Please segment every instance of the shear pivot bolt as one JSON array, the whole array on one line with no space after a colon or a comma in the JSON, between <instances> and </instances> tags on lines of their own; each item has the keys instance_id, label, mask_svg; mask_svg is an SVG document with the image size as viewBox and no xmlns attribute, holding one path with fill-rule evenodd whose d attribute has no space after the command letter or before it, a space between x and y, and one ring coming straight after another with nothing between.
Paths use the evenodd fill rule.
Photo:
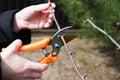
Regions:
<instances>
[{"instance_id":1,"label":"shear pivot bolt","mask_svg":"<svg viewBox=\"0 0 120 80\"><path fill-rule=\"evenodd\" d=\"M56 43L55 46L57 48L61 47L59 45L59 44Z\"/></svg>"},{"instance_id":2,"label":"shear pivot bolt","mask_svg":"<svg viewBox=\"0 0 120 80\"><path fill-rule=\"evenodd\" d=\"M54 56L56 56L56 53L53 53Z\"/></svg>"}]
</instances>

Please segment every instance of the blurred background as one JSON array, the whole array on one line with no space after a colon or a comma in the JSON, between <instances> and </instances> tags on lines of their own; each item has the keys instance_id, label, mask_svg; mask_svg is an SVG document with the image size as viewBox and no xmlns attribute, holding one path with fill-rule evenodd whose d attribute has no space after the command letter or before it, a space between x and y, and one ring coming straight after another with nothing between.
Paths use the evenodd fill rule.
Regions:
<instances>
[{"instance_id":1,"label":"blurred background","mask_svg":"<svg viewBox=\"0 0 120 80\"><path fill-rule=\"evenodd\" d=\"M87 80L120 80L120 50L118 50L116 46L104 35L98 31L94 29L93 28L90 24L83 22L87 19L93 18L93 22L98 26L109 34L114 39L120 44L120 0L51 0L52 3L53 1L56 5L55 11L55 15L61 27L62 28L68 26L73 26L73 28L67 31L66 34L74 34L78 36L79 37L75 39L69 43L68 44L68 45L70 49L73 53L73 57L75 60L81 72L87 74ZM60 54L58 59L55 64L50 64L49 69L45 71L41 80L81 80L75 70L68 56L64 47L60 50ZM1 5L5 6L0 9L0 10L4 11L16 9L22 10L21 9L30 5L33 5L47 2L47 0L3 0ZM37 41L46 36L52 36L57 30L55 23L54 23L51 28L47 29L32 31L32 42L33 42ZM26 53L28 54L21 54L25 57L32 60L36 61L43 56L41 50L35 50L37 51L33 51ZM8 5L3 4L7 3Z\"/></svg>"}]
</instances>

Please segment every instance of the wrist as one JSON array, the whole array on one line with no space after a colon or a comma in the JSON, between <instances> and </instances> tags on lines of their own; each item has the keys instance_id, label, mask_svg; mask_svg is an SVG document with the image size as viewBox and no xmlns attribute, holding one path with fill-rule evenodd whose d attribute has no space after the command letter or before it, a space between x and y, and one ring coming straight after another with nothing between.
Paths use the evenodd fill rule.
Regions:
<instances>
[{"instance_id":1,"label":"wrist","mask_svg":"<svg viewBox=\"0 0 120 80\"><path fill-rule=\"evenodd\" d=\"M18 32L22 30L23 29L28 29L28 24L22 16L24 15L20 16L22 15L18 13L20 12L17 12L14 17L14 23L13 21L14 28L12 29L16 32Z\"/></svg>"},{"instance_id":2,"label":"wrist","mask_svg":"<svg viewBox=\"0 0 120 80\"><path fill-rule=\"evenodd\" d=\"M19 32L21 30L19 26L19 22L18 24L19 20L18 22L19 18L17 16L17 12L14 16L13 24L13 28L14 32Z\"/></svg>"}]
</instances>

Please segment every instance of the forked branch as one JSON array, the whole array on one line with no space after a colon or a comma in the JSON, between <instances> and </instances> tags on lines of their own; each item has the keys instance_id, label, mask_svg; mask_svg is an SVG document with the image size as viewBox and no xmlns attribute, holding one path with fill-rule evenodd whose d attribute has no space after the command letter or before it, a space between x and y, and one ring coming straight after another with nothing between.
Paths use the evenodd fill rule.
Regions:
<instances>
[{"instance_id":1,"label":"forked branch","mask_svg":"<svg viewBox=\"0 0 120 80\"><path fill-rule=\"evenodd\" d=\"M102 33L109 38L112 42L113 43L117 46L120 51L120 46L109 34L94 24L90 19L86 19L85 23L86 22L89 22L93 27Z\"/></svg>"}]
</instances>

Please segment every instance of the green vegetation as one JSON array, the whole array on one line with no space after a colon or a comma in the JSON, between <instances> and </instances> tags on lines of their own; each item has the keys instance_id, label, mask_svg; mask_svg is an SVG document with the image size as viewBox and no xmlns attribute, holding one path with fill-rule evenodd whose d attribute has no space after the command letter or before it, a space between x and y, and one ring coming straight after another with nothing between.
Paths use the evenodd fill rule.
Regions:
<instances>
[{"instance_id":1,"label":"green vegetation","mask_svg":"<svg viewBox=\"0 0 120 80\"><path fill-rule=\"evenodd\" d=\"M90 38L96 37L97 40L102 41L108 46L113 46L111 47L116 48L116 47L113 43L112 44L110 40L98 31L93 29L91 25L89 24L85 24L84 21L86 19L90 19L91 17L93 18L93 22L98 26L104 30L110 35L118 42L120 42L120 25L116 25L118 22L119 24L120 16L120 1L118 0L57 0L56 2L59 6L60 4L61 9L64 13L65 15L69 17L69 19L73 26L77 25L80 26L79 36L83 38L85 37Z\"/></svg>"}]
</instances>

